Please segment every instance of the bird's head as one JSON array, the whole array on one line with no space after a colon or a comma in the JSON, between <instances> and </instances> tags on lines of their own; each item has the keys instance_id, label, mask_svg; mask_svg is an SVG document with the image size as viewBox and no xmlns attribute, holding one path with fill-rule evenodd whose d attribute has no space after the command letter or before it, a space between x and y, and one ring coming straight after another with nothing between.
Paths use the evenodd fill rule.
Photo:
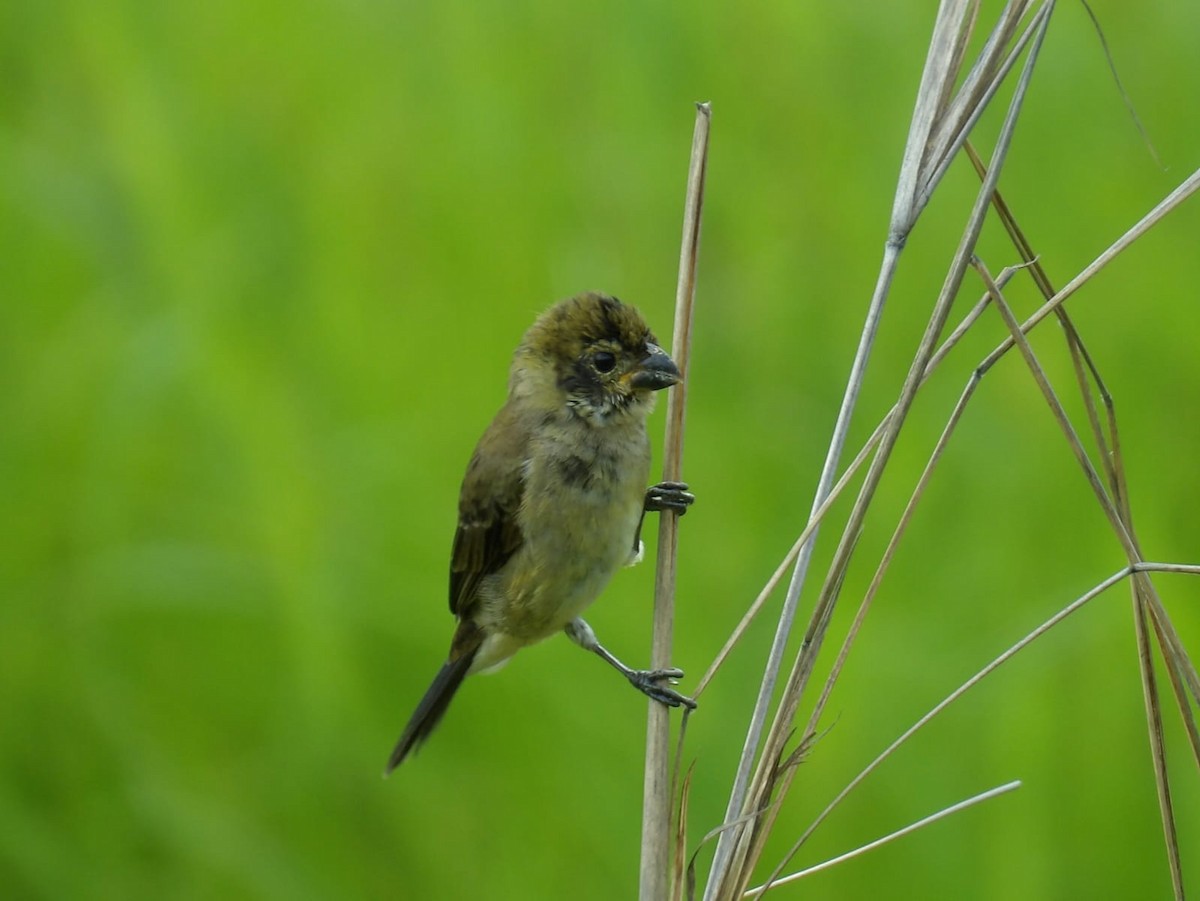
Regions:
<instances>
[{"instance_id":1,"label":"bird's head","mask_svg":"<svg viewBox=\"0 0 1200 901\"><path fill-rule=\"evenodd\" d=\"M515 354L510 385L513 394L545 408L564 409L597 425L623 414L647 415L653 406L654 392L678 383L681 376L674 362L661 348L638 311L608 295L588 292L560 302L541 315L526 333Z\"/></svg>"}]
</instances>

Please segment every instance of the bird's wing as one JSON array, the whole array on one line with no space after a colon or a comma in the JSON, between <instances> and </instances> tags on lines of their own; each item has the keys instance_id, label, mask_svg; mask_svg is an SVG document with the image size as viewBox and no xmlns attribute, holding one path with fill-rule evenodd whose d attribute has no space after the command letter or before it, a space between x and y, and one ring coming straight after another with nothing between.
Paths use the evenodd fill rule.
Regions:
<instances>
[{"instance_id":1,"label":"bird's wing","mask_svg":"<svg viewBox=\"0 0 1200 901\"><path fill-rule=\"evenodd\" d=\"M524 541L517 517L524 490L525 464L528 448L528 432L510 406L505 406L499 413L480 441L465 475L460 495L459 516L451 558L449 596L450 610L461 620L468 618L477 602L477 589L482 578L499 570Z\"/></svg>"}]
</instances>

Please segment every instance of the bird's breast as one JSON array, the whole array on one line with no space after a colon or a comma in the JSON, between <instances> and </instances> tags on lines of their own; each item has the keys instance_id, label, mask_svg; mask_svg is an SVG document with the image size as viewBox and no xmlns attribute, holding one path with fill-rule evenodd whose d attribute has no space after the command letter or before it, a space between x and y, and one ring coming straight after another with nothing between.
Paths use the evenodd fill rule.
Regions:
<instances>
[{"instance_id":1,"label":"bird's breast","mask_svg":"<svg viewBox=\"0 0 1200 901\"><path fill-rule=\"evenodd\" d=\"M590 430L544 435L531 444L531 454L525 467L526 483L519 519L525 541L503 570L503 597L498 599L499 626L503 631L533 641L557 632L592 602L631 555L649 469L649 445L643 428Z\"/></svg>"}]
</instances>

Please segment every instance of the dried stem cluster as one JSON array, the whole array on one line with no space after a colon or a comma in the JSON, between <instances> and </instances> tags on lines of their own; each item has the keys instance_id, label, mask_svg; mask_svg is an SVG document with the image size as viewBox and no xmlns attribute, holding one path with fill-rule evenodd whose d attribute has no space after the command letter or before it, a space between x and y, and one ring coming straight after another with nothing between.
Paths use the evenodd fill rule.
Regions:
<instances>
[{"instance_id":1,"label":"dried stem cluster","mask_svg":"<svg viewBox=\"0 0 1200 901\"><path fill-rule=\"evenodd\" d=\"M942 710L1019 651L1106 589L1126 580L1131 588L1148 726L1168 860L1176 897L1183 898L1183 877L1162 732L1162 703L1152 659L1157 646L1196 764L1200 768L1200 736L1194 710L1200 703L1200 677L1170 620L1150 575L1159 571L1200 575L1200 566L1148 562L1135 533L1114 404L1063 303L1118 255L1200 187L1198 170L1062 289L1055 290L997 187L1054 6L1053 0L1009 0L966 66L980 14L980 0L943 0L935 24L903 157L883 259L807 525L701 680L696 693L701 694L788 572L791 577L748 726L723 823L707 836L717 841L703 896L708 901L753 897L829 864L784 877L789 861L828 814L882 761ZM972 677L903 734L841 791L756 887L750 888L780 808L792 788L800 761L811 748L828 699L905 530L969 401L987 372L1015 347L1041 392L1129 563L1066 607ZM838 475L845 443L888 295L908 237L953 159L965 153L982 182L896 401L848 467ZM797 720L801 702L812 694L817 663L860 533L916 394L954 346L989 311L995 311L1010 335L972 370L885 549L805 722ZM1086 414L1090 454L1027 340L1028 333L1051 315L1061 324ZM858 490L804 628L798 651L787 661L800 601L823 517L857 479ZM989 212L1003 224L1016 251L1016 262L994 276L975 253L980 232ZM1008 80L1014 81L1001 129L986 164L967 138ZM690 779L683 779L677 801L681 812L673 861L675 897L693 896L696 858L688 866L682 853ZM1023 323L1017 320L1003 294L1008 281L1028 274L1044 298L1044 304ZM982 296L943 340L955 301L972 272L982 287ZM662 782L666 724L651 713L657 784ZM922 824L1016 786L1013 782L926 818ZM642 901L667 897L665 880L652 887L643 878ZM660 809L654 830L663 844L654 866L669 860Z\"/></svg>"}]
</instances>

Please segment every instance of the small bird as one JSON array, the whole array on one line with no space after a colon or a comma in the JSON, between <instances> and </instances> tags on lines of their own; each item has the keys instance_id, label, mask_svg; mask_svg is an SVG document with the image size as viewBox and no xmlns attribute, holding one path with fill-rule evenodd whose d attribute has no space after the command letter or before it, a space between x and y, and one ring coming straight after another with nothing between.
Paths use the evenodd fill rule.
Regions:
<instances>
[{"instance_id":1,"label":"small bird","mask_svg":"<svg viewBox=\"0 0 1200 901\"><path fill-rule=\"evenodd\" d=\"M685 512L695 499L683 482L665 482L647 489L651 449L645 426L657 393L681 380L677 366L661 348L637 310L604 293L584 293L556 304L534 322L514 353L506 401L478 443L463 479L450 567L449 606L458 621L447 660L418 705L387 762L386 776L432 733L467 674L498 670L519 650L561 631L620 671L637 689L665 705L695 707L695 702L664 684L683 676L679 669L633 670L607 651L581 616L619 568L639 562L643 552L640 531L646 511Z\"/></svg>"}]
</instances>

